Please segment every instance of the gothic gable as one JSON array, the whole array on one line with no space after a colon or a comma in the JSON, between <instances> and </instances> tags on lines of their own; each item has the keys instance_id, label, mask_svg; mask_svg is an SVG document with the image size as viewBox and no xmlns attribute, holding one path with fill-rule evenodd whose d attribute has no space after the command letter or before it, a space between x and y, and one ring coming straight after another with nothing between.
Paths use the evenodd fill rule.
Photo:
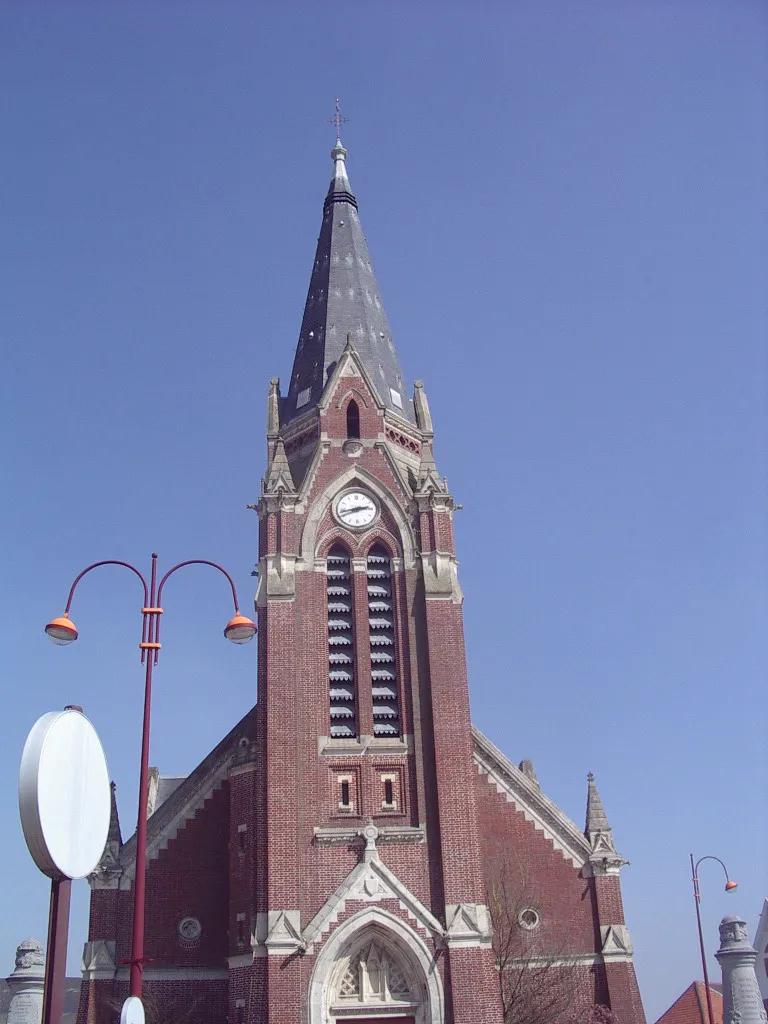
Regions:
<instances>
[{"instance_id":1,"label":"gothic gable","mask_svg":"<svg viewBox=\"0 0 768 1024\"><path fill-rule=\"evenodd\" d=\"M477 729L473 727L474 757L478 770L498 792L531 822L536 830L542 833L559 853L576 868L581 869L588 861L591 850L589 843L576 824L541 791L537 784L507 758Z\"/></svg>"},{"instance_id":2,"label":"gothic gable","mask_svg":"<svg viewBox=\"0 0 768 1024\"><path fill-rule=\"evenodd\" d=\"M255 734L255 707L245 715L240 721L148 819L147 830L147 856L149 861L153 860L185 826L223 783L231 767L244 759L252 759L253 738ZM130 888L135 874L136 838L135 833L126 841L120 852L120 865L122 869L120 888L125 889Z\"/></svg>"}]
</instances>

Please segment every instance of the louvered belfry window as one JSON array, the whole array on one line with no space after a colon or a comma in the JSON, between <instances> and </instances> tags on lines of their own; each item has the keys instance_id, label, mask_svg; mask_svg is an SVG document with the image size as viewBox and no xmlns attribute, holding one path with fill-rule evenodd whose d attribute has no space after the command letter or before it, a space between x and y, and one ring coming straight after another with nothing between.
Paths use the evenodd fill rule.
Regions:
<instances>
[{"instance_id":1,"label":"louvered belfry window","mask_svg":"<svg viewBox=\"0 0 768 1024\"><path fill-rule=\"evenodd\" d=\"M327 556L327 598L330 700L330 736L337 738L355 738L356 732L355 683L353 620L353 604L350 556L341 545L334 545Z\"/></svg>"},{"instance_id":2,"label":"louvered belfry window","mask_svg":"<svg viewBox=\"0 0 768 1024\"><path fill-rule=\"evenodd\" d=\"M367 560L367 572L371 665L374 736L389 737L400 735L400 722L398 708L394 621L391 560L387 551L380 545L375 545L369 552Z\"/></svg>"}]
</instances>

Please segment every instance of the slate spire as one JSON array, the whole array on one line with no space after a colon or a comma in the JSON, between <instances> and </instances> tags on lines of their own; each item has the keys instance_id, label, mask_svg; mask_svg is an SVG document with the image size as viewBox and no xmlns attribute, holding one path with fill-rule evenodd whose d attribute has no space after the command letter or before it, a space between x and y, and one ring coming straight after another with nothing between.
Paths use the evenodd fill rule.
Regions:
<instances>
[{"instance_id":1,"label":"slate spire","mask_svg":"<svg viewBox=\"0 0 768 1024\"><path fill-rule=\"evenodd\" d=\"M589 835L599 832L610 832L610 828L606 814L594 780L594 775L590 772L588 776L588 787L585 834Z\"/></svg>"},{"instance_id":2,"label":"slate spire","mask_svg":"<svg viewBox=\"0 0 768 1024\"><path fill-rule=\"evenodd\" d=\"M589 860L594 874L617 874L623 866L629 863L617 852L609 822L595 783L592 772L587 775L588 787L585 833L591 849Z\"/></svg>"},{"instance_id":3,"label":"slate spire","mask_svg":"<svg viewBox=\"0 0 768 1024\"><path fill-rule=\"evenodd\" d=\"M344 349L348 332L382 403L387 409L410 422L415 423L413 405L408 396L359 218L357 203L348 178L346 163L347 151L338 137L331 154L335 171L324 203L323 218L288 392L282 404L281 422L283 426L317 405L327 381Z\"/></svg>"}]
</instances>

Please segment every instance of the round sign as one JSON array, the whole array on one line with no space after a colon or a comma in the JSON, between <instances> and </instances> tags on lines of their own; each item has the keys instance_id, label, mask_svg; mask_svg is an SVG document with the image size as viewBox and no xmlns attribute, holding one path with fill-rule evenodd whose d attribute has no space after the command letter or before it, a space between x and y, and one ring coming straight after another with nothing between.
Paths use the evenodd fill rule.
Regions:
<instances>
[{"instance_id":1,"label":"round sign","mask_svg":"<svg viewBox=\"0 0 768 1024\"><path fill-rule=\"evenodd\" d=\"M23 832L31 855L42 872L52 878L81 878L92 872L99 862L105 847L109 827L111 808L110 782L104 751L94 727L81 712L73 710L44 714L34 725L26 741L22 756L19 780L19 807Z\"/></svg>"},{"instance_id":2,"label":"round sign","mask_svg":"<svg viewBox=\"0 0 768 1024\"><path fill-rule=\"evenodd\" d=\"M145 1024L145 1013L142 1001L139 997L133 996L128 996L124 1002L121 1009L120 1024Z\"/></svg>"}]
</instances>

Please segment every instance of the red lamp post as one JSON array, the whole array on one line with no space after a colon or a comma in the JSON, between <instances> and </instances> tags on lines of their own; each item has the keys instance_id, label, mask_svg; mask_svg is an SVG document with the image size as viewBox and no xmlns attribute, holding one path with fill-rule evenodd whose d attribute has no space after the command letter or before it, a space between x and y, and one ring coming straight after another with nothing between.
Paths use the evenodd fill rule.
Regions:
<instances>
[{"instance_id":1,"label":"red lamp post","mask_svg":"<svg viewBox=\"0 0 768 1024\"><path fill-rule=\"evenodd\" d=\"M223 573L231 587L235 613L224 629L224 636L233 643L244 644L251 640L257 631L256 623L240 613L236 588L231 576L218 564L205 560L194 559L182 562L172 567L157 584L157 554L153 553L149 586L142 574L130 563L114 560L100 561L89 566L76 577L71 587L63 616L52 620L45 628L45 632L56 645L65 646L77 639L78 632L69 614L75 590L81 579L91 570L103 565L120 565L132 571L141 581L145 594L142 608L141 661L145 666L145 681L137 827L136 865L131 955L130 962L130 995L141 998L144 955L147 811L149 776L149 754L152 669L157 664L161 647L160 634L161 599L164 585L171 575L185 566L195 564L209 565Z\"/></svg>"},{"instance_id":2,"label":"red lamp post","mask_svg":"<svg viewBox=\"0 0 768 1024\"><path fill-rule=\"evenodd\" d=\"M730 879L723 861L716 857L709 855L702 857L694 863L694 858L692 853L690 858L696 910L700 950L704 980L709 1022L709 1024L715 1024L713 1012L703 933L700 909L700 893L697 872L699 864L708 859L717 861L723 869L726 880L725 891L729 892L734 890L738 887L738 883Z\"/></svg>"}]
</instances>

